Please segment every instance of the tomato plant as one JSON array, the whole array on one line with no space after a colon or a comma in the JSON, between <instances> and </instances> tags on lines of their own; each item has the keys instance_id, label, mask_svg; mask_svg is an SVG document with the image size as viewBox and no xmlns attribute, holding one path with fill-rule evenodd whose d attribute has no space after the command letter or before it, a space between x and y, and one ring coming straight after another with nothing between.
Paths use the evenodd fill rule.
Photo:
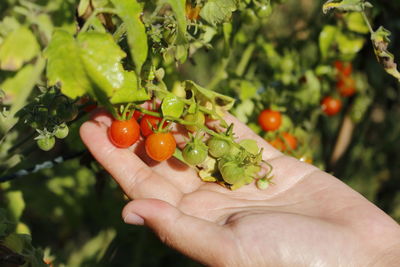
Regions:
<instances>
[{"instance_id":1,"label":"tomato plant","mask_svg":"<svg viewBox=\"0 0 400 267\"><path fill-rule=\"evenodd\" d=\"M0 125L0 193L6 212L0 209L0 245L11 247L13 243L24 244L22 258L32 267L43 258L50 259L55 266L81 266L89 262L97 266L123 266L134 261L136 265L162 265L169 252L139 229L127 230L120 225L118 213L125 200L109 176L88 153L79 138L79 128L82 123L101 114L113 117L116 124L128 123L127 129L135 129L135 134L117 134L127 147L141 132L148 141L165 134L167 124L184 136L191 134L203 138L200 146L190 141L186 149L177 149L173 156L187 162L203 183L214 182L228 190L234 190L251 183L267 191L280 181L271 180L275 172L254 140L238 139L234 132L238 125L231 125L224 115L229 111L285 154L315 165L334 174L388 211L399 220L398 195L396 188L398 182L398 149L399 85L400 75L395 59L399 57L399 1L374 2L372 10L367 1L357 0L352 1L258 0L235 1L227 0L154 1L122 0L18 1L4 0L0 6ZM35 244L44 248L44 253L34 248L22 233L34 233ZM129 245L114 250L115 239ZM128 122L131 116L140 123L140 130ZM261 175L260 167L267 170L268 175ZM132 243L142 237L150 241ZM144 249L143 244L158 246ZM95 108L97 113L86 114ZM328 12L336 15L321 16ZM107 202L99 209L98 204Z\"/></svg>"},{"instance_id":2,"label":"tomato plant","mask_svg":"<svg viewBox=\"0 0 400 267\"><path fill-rule=\"evenodd\" d=\"M164 161L168 159L172 156L175 151L176 147L176 142L173 136L170 132L157 132L151 134L146 138L145 145L146 152L149 157L156 161Z\"/></svg>"},{"instance_id":3,"label":"tomato plant","mask_svg":"<svg viewBox=\"0 0 400 267\"><path fill-rule=\"evenodd\" d=\"M127 148L137 142L140 136L140 127L134 117L130 118L132 119L126 120L121 120L115 119L112 123L108 130L108 134L111 142L116 146L120 148Z\"/></svg>"}]
</instances>

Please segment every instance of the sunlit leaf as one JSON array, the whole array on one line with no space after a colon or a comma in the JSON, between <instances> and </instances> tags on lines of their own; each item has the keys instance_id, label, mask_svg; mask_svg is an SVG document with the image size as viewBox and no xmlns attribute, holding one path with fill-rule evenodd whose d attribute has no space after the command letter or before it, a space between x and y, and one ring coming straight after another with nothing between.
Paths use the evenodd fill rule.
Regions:
<instances>
[{"instance_id":1,"label":"sunlit leaf","mask_svg":"<svg viewBox=\"0 0 400 267\"><path fill-rule=\"evenodd\" d=\"M149 95L147 93L144 88L138 88L137 77L135 73L133 72L126 72L124 73L125 77L123 86L114 93L111 99L111 103L116 104L121 103L125 103L139 101L144 101L149 99Z\"/></svg>"},{"instance_id":2,"label":"sunlit leaf","mask_svg":"<svg viewBox=\"0 0 400 267\"><path fill-rule=\"evenodd\" d=\"M182 44L186 42L186 31L187 25L185 11L185 6L186 0L162 0L165 2L169 4L172 8L175 14L178 25L178 33L177 44Z\"/></svg>"},{"instance_id":3,"label":"sunlit leaf","mask_svg":"<svg viewBox=\"0 0 400 267\"><path fill-rule=\"evenodd\" d=\"M128 38L128 42L130 50L130 54L135 65L137 74L140 75L141 69L147 57L148 51L148 47L146 31L144 25L141 20L141 15L143 11L142 5L135 0L112 0L112 2L116 8L118 14L121 18L125 25L127 33Z\"/></svg>"},{"instance_id":4,"label":"sunlit leaf","mask_svg":"<svg viewBox=\"0 0 400 267\"><path fill-rule=\"evenodd\" d=\"M201 17L209 23L213 25L215 25L221 23L226 20L230 18L232 14L237 8L237 1L235 0L208 0L201 10L200 15Z\"/></svg>"},{"instance_id":5,"label":"sunlit leaf","mask_svg":"<svg viewBox=\"0 0 400 267\"><path fill-rule=\"evenodd\" d=\"M336 9L342 11L353 11L360 12L365 10L365 8L372 7L372 5L364 0L328 0L323 6L323 12L326 13L332 9Z\"/></svg>"},{"instance_id":6,"label":"sunlit leaf","mask_svg":"<svg viewBox=\"0 0 400 267\"><path fill-rule=\"evenodd\" d=\"M14 71L20 69L24 63L36 57L39 52L40 48L35 36L33 34L27 27L20 27L9 35L7 37L1 45L0 48L0 68L4 70Z\"/></svg>"}]
</instances>

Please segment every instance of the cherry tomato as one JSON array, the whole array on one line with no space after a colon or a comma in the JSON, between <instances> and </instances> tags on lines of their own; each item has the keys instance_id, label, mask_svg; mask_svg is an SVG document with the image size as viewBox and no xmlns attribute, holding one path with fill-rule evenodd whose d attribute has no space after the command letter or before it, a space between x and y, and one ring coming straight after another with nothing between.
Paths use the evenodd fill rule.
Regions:
<instances>
[{"instance_id":1,"label":"cherry tomato","mask_svg":"<svg viewBox=\"0 0 400 267\"><path fill-rule=\"evenodd\" d=\"M347 77L351 75L352 71L352 63L350 62L336 61L335 60L334 65L336 69L339 73L339 74Z\"/></svg>"},{"instance_id":2,"label":"cherry tomato","mask_svg":"<svg viewBox=\"0 0 400 267\"><path fill-rule=\"evenodd\" d=\"M133 114L133 116L137 122L140 118L141 118L143 114L138 110L135 110Z\"/></svg>"},{"instance_id":3,"label":"cherry tomato","mask_svg":"<svg viewBox=\"0 0 400 267\"><path fill-rule=\"evenodd\" d=\"M277 138L271 141L268 142L275 148L280 151L284 151L286 148L285 144L283 140L279 138Z\"/></svg>"},{"instance_id":4,"label":"cherry tomato","mask_svg":"<svg viewBox=\"0 0 400 267\"><path fill-rule=\"evenodd\" d=\"M286 132L285 131L282 135L282 137L284 141L284 143L288 145L292 151L296 149L298 145L297 138L291 134ZM286 145L284 146L285 150L286 150Z\"/></svg>"},{"instance_id":5,"label":"cherry tomato","mask_svg":"<svg viewBox=\"0 0 400 267\"><path fill-rule=\"evenodd\" d=\"M63 139L67 137L69 133L69 129L67 125L65 123L61 125L57 128L57 129L54 135L55 135L56 138Z\"/></svg>"},{"instance_id":6,"label":"cherry tomato","mask_svg":"<svg viewBox=\"0 0 400 267\"><path fill-rule=\"evenodd\" d=\"M142 119L140 123L140 129L143 136L146 137L154 133L152 129L152 126L155 130L162 119L161 118L146 114L145 114ZM164 123L163 128L165 128L167 124L168 123ZM151 126L150 128L150 124Z\"/></svg>"},{"instance_id":7,"label":"cherry tomato","mask_svg":"<svg viewBox=\"0 0 400 267\"><path fill-rule=\"evenodd\" d=\"M184 118L185 121L191 122L204 125L205 121L205 117L203 113L202 112L198 112L194 114L187 114ZM192 125L186 125L185 127L188 131L193 132L197 131L198 130L196 126Z\"/></svg>"},{"instance_id":8,"label":"cherry tomato","mask_svg":"<svg viewBox=\"0 0 400 267\"><path fill-rule=\"evenodd\" d=\"M344 77L339 79L336 85L336 87L339 92L341 96L345 97L349 97L355 94L356 90L355 81L352 77Z\"/></svg>"},{"instance_id":9,"label":"cherry tomato","mask_svg":"<svg viewBox=\"0 0 400 267\"><path fill-rule=\"evenodd\" d=\"M170 132L165 133L159 132L150 135L146 138L145 145L145 149L148 156L154 160L159 161L163 161L168 159L172 156L175 151L176 147L176 142L174 138Z\"/></svg>"},{"instance_id":10,"label":"cherry tomato","mask_svg":"<svg viewBox=\"0 0 400 267\"><path fill-rule=\"evenodd\" d=\"M274 131L278 129L279 129L280 125L281 125L282 121L281 113L278 111L274 111L269 109L265 109L259 114L258 121L259 124L264 131Z\"/></svg>"},{"instance_id":11,"label":"cherry tomato","mask_svg":"<svg viewBox=\"0 0 400 267\"><path fill-rule=\"evenodd\" d=\"M322 100L321 105L323 111L326 115L331 116L335 115L340 112L342 105L342 103L340 99L335 98L331 96L327 96Z\"/></svg>"},{"instance_id":12,"label":"cherry tomato","mask_svg":"<svg viewBox=\"0 0 400 267\"><path fill-rule=\"evenodd\" d=\"M240 167L238 163L233 161L228 161L218 165L219 167L220 172L225 182L229 183L230 184L234 184L239 181L245 177L245 173L244 168Z\"/></svg>"},{"instance_id":13,"label":"cherry tomato","mask_svg":"<svg viewBox=\"0 0 400 267\"><path fill-rule=\"evenodd\" d=\"M140 127L136 120L133 117L129 120L114 120L109 128L108 133L110 140L115 146L121 148L125 148L129 147L135 143L139 139L140 135Z\"/></svg>"},{"instance_id":14,"label":"cherry tomato","mask_svg":"<svg viewBox=\"0 0 400 267\"><path fill-rule=\"evenodd\" d=\"M184 148L182 152L183 157L186 162L192 165L197 165L203 163L207 157L208 153L208 147L203 143L201 141L197 142L196 141L194 142L189 142Z\"/></svg>"},{"instance_id":15,"label":"cherry tomato","mask_svg":"<svg viewBox=\"0 0 400 267\"><path fill-rule=\"evenodd\" d=\"M52 136L48 136L50 137L44 137L37 140L37 144L40 149L44 151L48 151L52 149L54 147L55 143L55 138Z\"/></svg>"},{"instance_id":16,"label":"cherry tomato","mask_svg":"<svg viewBox=\"0 0 400 267\"><path fill-rule=\"evenodd\" d=\"M230 150L230 145L227 141L223 140L220 139L216 137L213 137L208 140L207 144L209 148L209 151L210 155L216 158L219 158L223 156L229 152Z\"/></svg>"}]
</instances>

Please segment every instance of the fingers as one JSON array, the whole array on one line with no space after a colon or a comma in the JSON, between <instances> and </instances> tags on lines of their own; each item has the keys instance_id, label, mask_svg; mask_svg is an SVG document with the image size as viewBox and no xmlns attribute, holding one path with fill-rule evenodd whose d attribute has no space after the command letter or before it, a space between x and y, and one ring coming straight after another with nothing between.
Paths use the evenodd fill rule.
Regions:
<instances>
[{"instance_id":1,"label":"fingers","mask_svg":"<svg viewBox=\"0 0 400 267\"><path fill-rule=\"evenodd\" d=\"M214 223L184 214L174 207L165 202L153 199L141 199L130 202L123 210L123 218L126 223L139 225L144 224L152 229L159 237L161 241L184 254L207 265L222 266L222 261L226 261L227 252L236 251L233 237L227 229Z\"/></svg>"},{"instance_id":2,"label":"fingers","mask_svg":"<svg viewBox=\"0 0 400 267\"><path fill-rule=\"evenodd\" d=\"M82 140L96 159L114 178L129 197L134 198L156 198L161 199L170 203L177 203L182 194L179 190L165 179L156 173L150 168L134 153L127 149L120 149L111 144L107 135L107 126L100 122L88 121L81 126L80 133ZM101 120L107 120L107 117L102 117Z\"/></svg>"}]
</instances>

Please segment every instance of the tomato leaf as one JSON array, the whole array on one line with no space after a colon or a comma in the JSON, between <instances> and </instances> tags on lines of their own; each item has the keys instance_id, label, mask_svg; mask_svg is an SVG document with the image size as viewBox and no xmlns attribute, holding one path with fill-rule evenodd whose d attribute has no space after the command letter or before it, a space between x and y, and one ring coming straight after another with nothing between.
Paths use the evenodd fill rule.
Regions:
<instances>
[{"instance_id":1,"label":"tomato leaf","mask_svg":"<svg viewBox=\"0 0 400 267\"><path fill-rule=\"evenodd\" d=\"M145 27L142 22L140 17L143 11L142 5L135 0L111 0L117 10L118 14L126 26L129 47L131 56L136 68L136 72L139 77L142 67L147 57L148 53L148 48L147 37Z\"/></svg>"},{"instance_id":2,"label":"tomato leaf","mask_svg":"<svg viewBox=\"0 0 400 267\"><path fill-rule=\"evenodd\" d=\"M193 91L192 92L195 98L201 105L209 107L210 109L215 108L219 113L223 113L224 110L229 110L233 106L235 101L234 98L220 94L216 92L206 89L200 86L192 81L185 81L184 84L185 90Z\"/></svg>"},{"instance_id":3,"label":"tomato leaf","mask_svg":"<svg viewBox=\"0 0 400 267\"><path fill-rule=\"evenodd\" d=\"M186 32L187 24L185 12L185 6L186 0L163 0L167 3L172 7L173 11L174 11L178 26L178 30L177 43L179 45L186 43Z\"/></svg>"},{"instance_id":4,"label":"tomato leaf","mask_svg":"<svg viewBox=\"0 0 400 267\"><path fill-rule=\"evenodd\" d=\"M56 30L49 45L45 51L45 55L48 59L47 68L47 76L49 85L55 85L58 81L62 85L61 89L64 94L72 98L82 95L90 91L90 82L88 79L84 66L81 61L79 48L72 35L63 30Z\"/></svg>"},{"instance_id":5,"label":"tomato leaf","mask_svg":"<svg viewBox=\"0 0 400 267\"><path fill-rule=\"evenodd\" d=\"M237 8L237 4L238 4L236 0L209 0L203 7L200 12L200 16L209 23L213 25L215 25L223 22L227 20L232 16L232 12L234 12Z\"/></svg>"},{"instance_id":6,"label":"tomato leaf","mask_svg":"<svg viewBox=\"0 0 400 267\"><path fill-rule=\"evenodd\" d=\"M400 83L400 73L397 68L397 65L394 60L394 56L388 50L388 46L390 42L389 37L391 33L388 30L381 26L371 35L371 39L373 43L374 51L380 64L382 64L386 72L392 76L398 79Z\"/></svg>"},{"instance_id":7,"label":"tomato leaf","mask_svg":"<svg viewBox=\"0 0 400 267\"><path fill-rule=\"evenodd\" d=\"M182 115L185 105L176 95L172 94L168 94L168 95L164 97L161 105L161 109L164 116L170 116L179 118Z\"/></svg>"},{"instance_id":8,"label":"tomato leaf","mask_svg":"<svg viewBox=\"0 0 400 267\"><path fill-rule=\"evenodd\" d=\"M335 37L338 31L337 27L329 25L325 25L319 36L319 47L321 55L323 59L327 59L331 50L331 48L335 41Z\"/></svg>"},{"instance_id":9,"label":"tomato leaf","mask_svg":"<svg viewBox=\"0 0 400 267\"><path fill-rule=\"evenodd\" d=\"M7 36L3 42L0 47L0 68L4 70L13 71L20 69L25 62L29 61L38 55L40 48L35 36L33 34L28 28L23 26L14 31Z\"/></svg>"},{"instance_id":10,"label":"tomato leaf","mask_svg":"<svg viewBox=\"0 0 400 267\"><path fill-rule=\"evenodd\" d=\"M124 83L122 87L114 93L111 99L111 103L115 104L132 102L143 101L150 99L150 98L145 89L144 88L140 88L140 90L137 86L137 77L135 73L126 71L124 74L125 78L124 79Z\"/></svg>"},{"instance_id":11,"label":"tomato leaf","mask_svg":"<svg viewBox=\"0 0 400 267\"><path fill-rule=\"evenodd\" d=\"M353 11L360 12L365 10L365 8L369 8L372 7L372 4L363 0L328 0L323 6L323 13L326 13L325 14L329 11L333 9L336 9L342 11Z\"/></svg>"},{"instance_id":12,"label":"tomato leaf","mask_svg":"<svg viewBox=\"0 0 400 267\"><path fill-rule=\"evenodd\" d=\"M259 148L256 141L252 139L244 139L239 142L239 145L243 148L250 153L255 155L259 152Z\"/></svg>"}]
</instances>

